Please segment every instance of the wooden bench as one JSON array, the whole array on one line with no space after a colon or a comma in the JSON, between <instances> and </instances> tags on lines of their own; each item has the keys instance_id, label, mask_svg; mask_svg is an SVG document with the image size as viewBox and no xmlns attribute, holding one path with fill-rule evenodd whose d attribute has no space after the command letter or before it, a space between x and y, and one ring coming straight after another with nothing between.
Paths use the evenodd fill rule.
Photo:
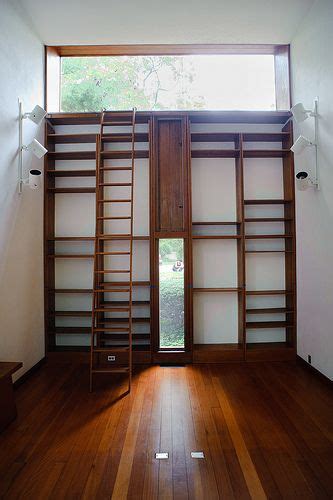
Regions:
<instances>
[{"instance_id":1,"label":"wooden bench","mask_svg":"<svg viewBox=\"0 0 333 500\"><path fill-rule=\"evenodd\" d=\"M12 374L18 370L24 365L20 362L0 362L0 409L1 407L0 416L0 432L13 420L16 418L17 414L16 406L14 396L12 380Z\"/></svg>"}]
</instances>

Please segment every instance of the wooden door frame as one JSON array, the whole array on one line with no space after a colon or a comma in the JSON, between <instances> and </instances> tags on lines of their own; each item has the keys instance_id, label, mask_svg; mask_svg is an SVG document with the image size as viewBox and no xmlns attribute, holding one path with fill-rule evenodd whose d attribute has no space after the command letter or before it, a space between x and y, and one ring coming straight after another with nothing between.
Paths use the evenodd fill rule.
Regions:
<instances>
[{"instance_id":1,"label":"wooden door frame","mask_svg":"<svg viewBox=\"0 0 333 500\"><path fill-rule=\"evenodd\" d=\"M289 110L291 105L290 64L290 45L260 44L143 44L136 45L79 45L57 46L45 46L45 107L48 112L60 112L60 101L61 57L78 57L111 56L176 55L210 55L214 54L245 55L274 55L275 68L276 110Z\"/></svg>"},{"instance_id":2,"label":"wooden door frame","mask_svg":"<svg viewBox=\"0 0 333 500\"><path fill-rule=\"evenodd\" d=\"M168 116L165 112L161 115L155 113L152 117L150 127L150 237L151 241L150 250L151 284L151 344L152 362L157 363L163 362L178 363L192 362L192 348L193 350L191 319L191 279L192 274L191 229L190 160L189 118L182 113L172 112ZM158 121L179 120L182 124L183 159L184 169L184 231L167 232L156 230L158 226L157 203L157 184L158 180L157 169L158 142L156 138ZM163 238L180 238L184 240L184 258L185 262L184 281L184 303L185 327L184 336L185 344L184 349L159 349L159 256L158 241Z\"/></svg>"}]
</instances>

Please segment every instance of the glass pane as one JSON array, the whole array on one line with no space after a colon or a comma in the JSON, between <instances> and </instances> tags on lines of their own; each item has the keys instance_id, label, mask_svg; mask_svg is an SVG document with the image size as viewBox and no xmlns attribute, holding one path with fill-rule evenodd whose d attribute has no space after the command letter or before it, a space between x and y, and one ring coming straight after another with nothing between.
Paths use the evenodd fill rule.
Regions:
<instances>
[{"instance_id":1,"label":"glass pane","mask_svg":"<svg viewBox=\"0 0 333 500\"><path fill-rule=\"evenodd\" d=\"M119 56L87 57L62 57L61 94L61 110L65 112L79 112L107 110L128 110L135 107L139 110L275 110L275 72L273 55L186 55L182 56Z\"/></svg>"},{"instance_id":2,"label":"glass pane","mask_svg":"<svg viewBox=\"0 0 333 500\"><path fill-rule=\"evenodd\" d=\"M160 348L184 348L184 243L183 239L159 239L159 310L160 332Z\"/></svg>"}]
</instances>

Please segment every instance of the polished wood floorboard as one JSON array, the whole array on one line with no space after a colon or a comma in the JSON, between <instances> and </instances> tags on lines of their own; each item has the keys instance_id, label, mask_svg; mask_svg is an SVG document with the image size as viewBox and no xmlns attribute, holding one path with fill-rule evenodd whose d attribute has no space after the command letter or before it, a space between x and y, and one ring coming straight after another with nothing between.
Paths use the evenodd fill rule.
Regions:
<instances>
[{"instance_id":1,"label":"polished wood floorboard","mask_svg":"<svg viewBox=\"0 0 333 500\"><path fill-rule=\"evenodd\" d=\"M126 379L100 376L93 394L88 393L88 365L50 364L45 365L16 391L18 418L0 437L0 497L6 499L166 499L216 499L309 498L333 499L333 393L330 386L300 365L292 363L268 363L209 365L195 365L183 367L147 367L136 370L131 395L126 394ZM169 451L169 460L155 460L156 451ZM205 459L191 459L190 451L204 451Z\"/></svg>"}]
</instances>

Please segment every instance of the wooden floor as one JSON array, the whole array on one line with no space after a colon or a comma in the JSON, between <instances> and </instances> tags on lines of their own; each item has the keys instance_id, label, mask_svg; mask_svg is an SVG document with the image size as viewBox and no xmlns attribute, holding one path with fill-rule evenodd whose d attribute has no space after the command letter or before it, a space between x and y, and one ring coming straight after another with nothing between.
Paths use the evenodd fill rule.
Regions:
<instances>
[{"instance_id":1,"label":"wooden floor","mask_svg":"<svg viewBox=\"0 0 333 500\"><path fill-rule=\"evenodd\" d=\"M292 363L265 364L229 364L212 366L156 367L143 368L135 374L132 394L121 397L126 385L102 380L93 395L88 393L88 369L86 365L45 365L16 391L19 417L0 437L0 497L7 499L83 499L132 498L189 499L302 498L333 498L333 395L331 388L303 367ZM169 451L169 460L156 460L153 454L158 451ZM206 459L191 459L190 451L203 451Z\"/></svg>"}]
</instances>

